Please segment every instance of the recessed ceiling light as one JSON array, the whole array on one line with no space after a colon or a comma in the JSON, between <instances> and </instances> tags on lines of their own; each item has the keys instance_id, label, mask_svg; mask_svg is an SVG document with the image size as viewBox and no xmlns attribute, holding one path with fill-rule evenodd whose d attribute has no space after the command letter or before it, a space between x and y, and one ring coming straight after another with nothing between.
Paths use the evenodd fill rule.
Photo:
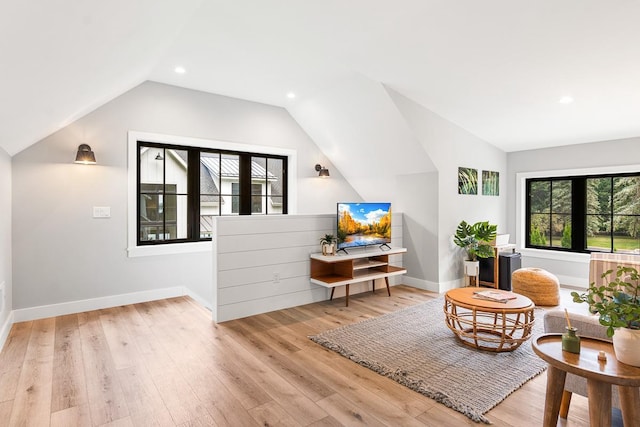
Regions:
<instances>
[{"instance_id":1,"label":"recessed ceiling light","mask_svg":"<svg viewBox=\"0 0 640 427\"><path fill-rule=\"evenodd\" d=\"M294 99L296 96L296 94L292 92L288 92L286 96L290 99Z\"/></svg>"},{"instance_id":2,"label":"recessed ceiling light","mask_svg":"<svg viewBox=\"0 0 640 427\"><path fill-rule=\"evenodd\" d=\"M183 74L187 71L186 70L185 68L181 66L176 66L178 67L175 67L174 71L179 74Z\"/></svg>"},{"instance_id":3,"label":"recessed ceiling light","mask_svg":"<svg viewBox=\"0 0 640 427\"><path fill-rule=\"evenodd\" d=\"M574 98L571 96L565 95L567 96L562 96L558 101L558 103L565 104L570 104L574 102Z\"/></svg>"}]
</instances>

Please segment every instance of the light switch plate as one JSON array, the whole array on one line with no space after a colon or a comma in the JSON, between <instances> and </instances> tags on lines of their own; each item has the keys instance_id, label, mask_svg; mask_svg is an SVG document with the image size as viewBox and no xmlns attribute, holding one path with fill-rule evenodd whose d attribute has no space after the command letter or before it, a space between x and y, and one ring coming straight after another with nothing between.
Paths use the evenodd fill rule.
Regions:
<instances>
[{"instance_id":1,"label":"light switch plate","mask_svg":"<svg viewBox=\"0 0 640 427\"><path fill-rule=\"evenodd\" d=\"M111 216L110 213L110 207L93 207L93 217L96 218L108 218Z\"/></svg>"}]
</instances>

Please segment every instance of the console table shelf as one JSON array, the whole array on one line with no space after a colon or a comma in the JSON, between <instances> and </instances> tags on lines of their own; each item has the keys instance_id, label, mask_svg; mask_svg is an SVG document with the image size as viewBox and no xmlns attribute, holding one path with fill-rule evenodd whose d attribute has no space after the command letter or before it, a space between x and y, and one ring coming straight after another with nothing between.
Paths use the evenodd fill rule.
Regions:
<instances>
[{"instance_id":1,"label":"console table shelf","mask_svg":"<svg viewBox=\"0 0 640 427\"><path fill-rule=\"evenodd\" d=\"M348 307L349 289L350 284L373 280L373 288L375 292L375 280L384 278L389 296L390 296L388 277L405 274L407 269L389 264L389 256L406 252L406 248L392 248L387 250L379 249L355 249L349 254L343 254L331 256L327 256L320 254L311 254L311 270L310 279L311 283L333 289L330 296L332 300L335 287L340 286L346 286L346 304Z\"/></svg>"}]
</instances>

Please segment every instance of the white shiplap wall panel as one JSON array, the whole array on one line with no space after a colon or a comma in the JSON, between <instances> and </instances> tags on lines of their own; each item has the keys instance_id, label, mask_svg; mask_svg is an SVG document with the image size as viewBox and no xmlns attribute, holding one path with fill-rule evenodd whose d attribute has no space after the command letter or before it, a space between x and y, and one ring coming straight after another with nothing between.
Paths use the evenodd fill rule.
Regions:
<instances>
[{"instance_id":1,"label":"white shiplap wall panel","mask_svg":"<svg viewBox=\"0 0 640 427\"><path fill-rule=\"evenodd\" d=\"M258 251L250 250L242 252L220 253L218 259L220 264L218 271L234 270L256 266L264 266L304 261L309 260L309 254L319 251L319 243L312 245L297 247L297 250L293 251L289 248L284 248Z\"/></svg>"},{"instance_id":2,"label":"white shiplap wall panel","mask_svg":"<svg viewBox=\"0 0 640 427\"><path fill-rule=\"evenodd\" d=\"M248 249L253 251L258 250L265 250L283 248L288 248L304 246L314 240L319 248L319 240L320 236L318 231L290 231L268 232L264 231L258 234L247 234L219 236L217 238L220 251L225 253L234 252L243 252Z\"/></svg>"},{"instance_id":3,"label":"white shiplap wall panel","mask_svg":"<svg viewBox=\"0 0 640 427\"><path fill-rule=\"evenodd\" d=\"M330 289L309 283L309 254L320 251L319 238L327 233L336 234L336 214L316 215L246 216L215 218L213 248L213 283L214 291L213 312L214 320L219 322L324 300L329 297ZM402 247L402 214L394 213L392 221L392 246ZM363 283L351 286L351 294L370 290L370 284ZM392 265L402 266L402 255L390 256ZM338 287L335 293L336 297L344 295L344 288ZM391 284L398 283L399 277L390 278Z\"/></svg>"},{"instance_id":4,"label":"white shiplap wall panel","mask_svg":"<svg viewBox=\"0 0 640 427\"><path fill-rule=\"evenodd\" d=\"M303 305L328 299L327 289L319 286L315 289L290 294L278 295L274 295L269 297L220 306L218 309L218 322L245 317L261 313Z\"/></svg>"},{"instance_id":5,"label":"white shiplap wall panel","mask_svg":"<svg viewBox=\"0 0 640 427\"><path fill-rule=\"evenodd\" d=\"M249 234L259 234L285 231L290 232L313 231L326 230L335 234L336 220L336 215L325 214L312 216L308 215L293 216L289 215L257 216L237 216L226 219L225 229L217 236L223 236L228 235L237 236Z\"/></svg>"},{"instance_id":6,"label":"white shiplap wall panel","mask_svg":"<svg viewBox=\"0 0 640 427\"><path fill-rule=\"evenodd\" d=\"M274 295L283 295L290 294L302 291L311 291L318 286L311 284L308 280L308 276L299 276L294 278L282 279L275 283L269 281L252 283L245 285L223 288L219 289L219 298L227 304L232 304L270 297Z\"/></svg>"},{"instance_id":7,"label":"white shiplap wall panel","mask_svg":"<svg viewBox=\"0 0 640 427\"><path fill-rule=\"evenodd\" d=\"M261 283L273 280L275 274L277 274L280 280L290 279L294 277L309 276L310 272L310 265L307 255L303 261L260 266L229 270L220 271L218 277L219 289L256 283L256 280L262 279Z\"/></svg>"}]
</instances>

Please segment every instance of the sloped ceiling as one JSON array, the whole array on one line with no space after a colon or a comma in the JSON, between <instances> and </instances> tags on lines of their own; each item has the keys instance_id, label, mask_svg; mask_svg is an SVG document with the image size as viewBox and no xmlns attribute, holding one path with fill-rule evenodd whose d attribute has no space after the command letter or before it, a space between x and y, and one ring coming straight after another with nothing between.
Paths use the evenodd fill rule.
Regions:
<instances>
[{"instance_id":1,"label":"sloped ceiling","mask_svg":"<svg viewBox=\"0 0 640 427\"><path fill-rule=\"evenodd\" d=\"M0 144L11 156L146 79L286 107L332 89L336 83L357 72L408 97L434 112L505 151L640 136L640 119L640 2L633 0L485 0L400 0L304 1L282 0L136 0L70 0L61 3L26 0L5 3L0 17L0 95ZM572 104L557 103L562 96L574 97ZM174 67L185 66L185 74L175 74ZM285 96L291 91L298 96L293 100Z\"/></svg>"},{"instance_id":2,"label":"sloped ceiling","mask_svg":"<svg viewBox=\"0 0 640 427\"><path fill-rule=\"evenodd\" d=\"M412 131L382 84L372 81L361 75L357 75L338 83L330 90L317 97L298 102L295 107L290 107L290 113L315 142L364 200L398 200L398 185L395 181L398 176L418 174L436 171L437 169Z\"/></svg>"},{"instance_id":3,"label":"sloped ceiling","mask_svg":"<svg viewBox=\"0 0 640 427\"><path fill-rule=\"evenodd\" d=\"M151 0L71 0L65 1L14 0L3 2L0 15L0 144L11 156L103 104L148 79L156 65L197 9L202 0L159 1Z\"/></svg>"}]
</instances>

